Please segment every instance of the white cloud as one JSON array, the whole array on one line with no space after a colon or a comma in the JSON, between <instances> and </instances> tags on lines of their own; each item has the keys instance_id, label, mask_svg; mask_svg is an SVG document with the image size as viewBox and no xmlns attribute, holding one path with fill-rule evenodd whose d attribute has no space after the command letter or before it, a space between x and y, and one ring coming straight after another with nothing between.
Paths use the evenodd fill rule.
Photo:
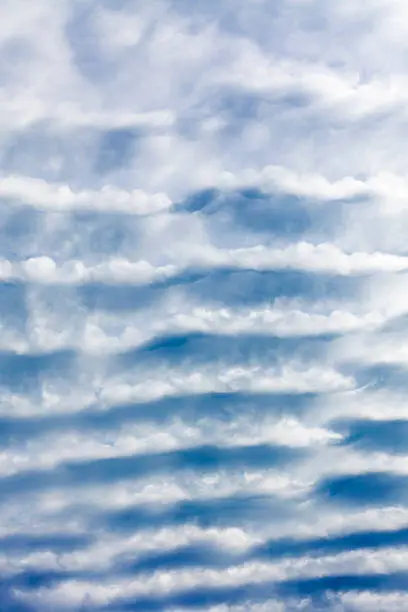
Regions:
<instances>
[{"instance_id":1,"label":"white cloud","mask_svg":"<svg viewBox=\"0 0 408 612\"><path fill-rule=\"evenodd\" d=\"M379 272L399 272L408 270L408 257L377 252L373 253L345 253L332 244L326 243L315 245L305 242L300 242L281 249L273 249L260 245L253 247L234 249L219 249L206 245L193 247L190 253L184 253L183 260L179 260L180 254L176 251L173 257L169 255L169 264L157 267L145 260L132 261L122 258L115 258L90 267L80 260L67 261L59 265L49 256L34 257L21 262L1 261L2 280L24 280L29 282L70 284L90 282L141 284L155 281L188 271L189 266L211 270L226 267L259 271L291 269L342 275L346 276Z\"/></svg>"},{"instance_id":2,"label":"white cloud","mask_svg":"<svg viewBox=\"0 0 408 612\"><path fill-rule=\"evenodd\" d=\"M276 563L249 562L239 566L230 567L225 570L199 569L159 572L141 577L140 579L128 580L102 585L90 582L69 580L55 587L41 588L35 594L38 603L49 608L56 605L71 609L85 601L86 596L93 605L107 605L123 598L150 596L159 597L185 590L196 588L232 587L243 584L272 583L288 579L341 574L351 570L357 575L366 574L381 574L387 571L404 571L408 552L405 547L393 549L384 549L380 551L365 550L353 551L331 556L323 556L319 558L303 557ZM19 591L21 599L27 599L31 594Z\"/></svg>"},{"instance_id":3,"label":"white cloud","mask_svg":"<svg viewBox=\"0 0 408 612\"><path fill-rule=\"evenodd\" d=\"M217 308L211 305L189 303L187 297L175 294L149 310L149 317L144 309L137 313L86 313L73 303L70 308L70 317L50 311L45 305L41 305L39 298L31 300L30 316L23 333L9 327L2 329L1 342L2 349L24 354L70 349L97 354L112 354L138 348L157 337L183 333L203 333L233 336L244 334L278 337L316 336L333 333L344 334L365 330L372 331L387 323L395 312L387 312L386 308L365 311L356 304L352 304L350 310L338 309L331 310L332 305L324 303L302 304L278 299L272 306L266 305L260 308Z\"/></svg>"},{"instance_id":4,"label":"white cloud","mask_svg":"<svg viewBox=\"0 0 408 612\"><path fill-rule=\"evenodd\" d=\"M347 390L354 388L354 381L352 377L346 377L332 369L322 367L318 365L306 369L300 364L288 364L281 367L265 369L261 366L245 367L228 367L214 372L208 369L195 370L188 372L166 371L166 378L162 377L162 372L157 368L154 377L143 377L143 381L136 383L133 375L128 376L129 382L122 380L113 381L101 390L101 400L108 404L126 402L148 401L166 397L182 395L186 393L236 392L241 391L256 393L321 393Z\"/></svg>"},{"instance_id":5,"label":"white cloud","mask_svg":"<svg viewBox=\"0 0 408 612\"><path fill-rule=\"evenodd\" d=\"M242 418L231 424L226 424L221 421L205 418L196 424L175 422L158 430L156 425L127 424L121 428L112 428L107 432L82 433L75 430L61 434L55 434L51 441L47 437L27 442L21 446L13 445L0 453L0 475L5 476L29 469L51 469L65 462L78 462L97 459L134 456L152 453L181 450L203 445L213 445L222 448L230 448L242 446L254 447L264 444L301 448L314 447L340 440L342 436L323 428L304 425L292 417L276 421L265 418L255 424Z\"/></svg>"},{"instance_id":6,"label":"white cloud","mask_svg":"<svg viewBox=\"0 0 408 612\"><path fill-rule=\"evenodd\" d=\"M37 610L77 609L87 593L96 607L126 596L171 594L190 587L239 586L255 582L327 575L406 571L407 548L349 551L337 555L305 556L272 563L250 562L222 570L168 568L134 579L108 576L104 583L88 582L82 573L97 564L109 572L115 557L210 543L240 552L279 536L307 538L407 527L406 505L361 510L327 504L313 493L320 479L338 474L408 474L407 456L337 445L331 419L406 420L406 401L401 391L373 380L358 388L362 368L377 365L407 366L405 336L408 211L407 150L406 4L400 0L367 0L360 2L207 0L204 4L170 0L109 3L6 0L0 5L0 187L1 369L5 374L0 392L0 473L25 478L29 469L47 471L52 481L42 490L10 491L0 511L1 536L68 533L92 535L92 545L68 552L22 550L10 544L0 556L0 575L74 567L79 579L19 593ZM54 469L73 462L197 447L203 444L231 447L265 444L304 448L307 457L276 469L194 470L119 480L103 486L90 479L85 487L63 480L55 487ZM167 508L184 500L217 502L237 494L265 496L289 507L286 516L254 520L249 511L238 527L179 525L121 536L96 526L104 513L133 507ZM228 336L218 356L216 340L212 360L188 353L180 365L172 362L175 351L122 372L118 355L163 336L198 332ZM149 419L150 401L229 393L252 394L254 403L281 394L280 406L236 412L232 400L221 416L192 413L184 420L171 413L159 426ZM342 593L332 609L389 610L406 608L405 594L372 592ZM293 212L282 233L274 222L263 223L259 209L247 197L247 220L240 226L228 205L242 188L262 191L265 209ZM234 337L241 348L248 333L276 343L274 337L297 338L305 351L259 356L257 345L228 354ZM308 599L215 606L211 612L312 609ZM216 215L209 205L203 214L175 206L205 187L221 189ZM224 304L216 285L226 266L240 276ZM115 405L129 402L139 422L116 423ZM108 432L90 426L99 409L112 424ZM307 335L328 335L320 352L309 350ZM13 433L20 417L22 427L34 426L24 441ZM306 392L317 397L296 413L297 403ZM90 417L87 432L66 423ZM63 350L73 355L68 367L58 365ZM107 293L106 303L91 290L94 282ZM43 431L41 426L59 421L60 429ZM309 221L297 231L298 211ZM12 356L20 366L8 370ZM301 278L314 287L308 294ZM202 272L198 285L192 271Z\"/></svg>"},{"instance_id":7,"label":"white cloud","mask_svg":"<svg viewBox=\"0 0 408 612\"><path fill-rule=\"evenodd\" d=\"M347 391L355 388L355 382L352 376L345 376L333 368L316 363L306 366L301 362L286 363L269 368L261 363L254 365L232 365L219 363L217 367L206 365L198 367L169 368L158 364L152 369L136 367L121 375L107 374L105 365L82 356L78 358L71 372L65 372L65 378L50 378L44 375L37 390L32 389L32 394L3 389L3 403L0 407L0 414L9 415L11 410L14 417L39 417L54 414L78 413L85 409L106 410L115 405L131 403L141 404L163 399L211 393L229 393L240 392L258 394L294 394L317 393L328 394Z\"/></svg>"},{"instance_id":8,"label":"white cloud","mask_svg":"<svg viewBox=\"0 0 408 612\"><path fill-rule=\"evenodd\" d=\"M338 404L336 397L330 398L325 398L321 401L317 401L317 410L321 410L326 409L327 418L358 418L376 421L381 421L406 420L407 416L407 411L406 396L401 392L384 389L378 390L374 388L377 381L375 377L367 386L355 391L353 391L345 396L341 408Z\"/></svg>"},{"instance_id":9,"label":"white cloud","mask_svg":"<svg viewBox=\"0 0 408 612\"><path fill-rule=\"evenodd\" d=\"M406 593L402 593L397 591L389 593L375 593L362 590L358 592L342 593L341 600L347 605L350 610L358 612L399 612L408 606L408 598Z\"/></svg>"},{"instance_id":10,"label":"white cloud","mask_svg":"<svg viewBox=\"0 0 408 612\"><path fill-rule=\"evenodd\" d=\"M59 212L89 210L101 212L111 212L116 211L125 213L145 215L158 212L169 207L172 203L165 194L155 194L150 196L138 188L128 192L106 184L101 190L91 190L75 191L65 184L51 184L44 180L26 177L8 176L0 179L0 197L26 205L31 205L43 211L54 211Z\"/></svg>"},{"instance_id":11,"label":"white cloud","mask_svg":"<svg viewBox=\"0 0 408 612\"><path fill-rule=\"evenodd\" d=\"M65 262L59 267L54 260L46 256L42 256L29 259L20 263L2 261L2 268L4 275L3 280L16 279L26 280L30 282L71 284L89 282L102 282L138 284L147 283L174 275L177 271L176 267L171 264L156 268L146 261L131 262L123 259L116 259L89 268L82 261L71 261Z\"/></svg>"}]
</instances>

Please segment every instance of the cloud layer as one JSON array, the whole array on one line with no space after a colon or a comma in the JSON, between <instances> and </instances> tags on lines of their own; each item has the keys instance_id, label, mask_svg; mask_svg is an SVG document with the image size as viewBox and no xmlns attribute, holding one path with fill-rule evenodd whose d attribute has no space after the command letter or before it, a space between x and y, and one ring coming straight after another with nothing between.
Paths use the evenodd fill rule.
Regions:
<instances>
[{"instance_id":1,"label":"cloud layer","mask_svg":"<svg viewBox=\"0 0 408 612\"><path fill-rule=\"evenodd\" d=\"M198 4L179 0L128 1L6 0L0 6L0 490L0 611L123 612L137 610L232 612L399 611L408 607L408 512L407 391L408 233L406 5L400 0L330 1L209 0Z\"/></svg>"}]
</instances>

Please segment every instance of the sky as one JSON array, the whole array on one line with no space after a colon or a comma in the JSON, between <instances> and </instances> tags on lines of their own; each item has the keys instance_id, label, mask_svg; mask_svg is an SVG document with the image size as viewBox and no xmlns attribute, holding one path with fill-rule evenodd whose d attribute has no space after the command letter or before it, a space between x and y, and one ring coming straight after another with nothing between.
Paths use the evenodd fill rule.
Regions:
<instances>
[{"instance_id":1,"label":"sky","mask_svg":"<svg viewBox=\"0 0 408 612\"><path fill-rule=\"evenodd\" d=\"M1 0L0 15L0 612L315 612L400 612L408 609L408 247L408 74L408 15L403 0Z\"/></svg>"}]
</instances>

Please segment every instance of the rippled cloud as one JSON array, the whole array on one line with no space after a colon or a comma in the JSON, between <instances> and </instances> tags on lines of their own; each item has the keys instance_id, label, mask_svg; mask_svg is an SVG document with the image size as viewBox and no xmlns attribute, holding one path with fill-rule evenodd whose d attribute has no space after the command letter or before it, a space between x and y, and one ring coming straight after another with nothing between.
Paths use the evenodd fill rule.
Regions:
<instances>
[{"instance_id":1,"label":"rippled cloud","mask_svg":"<svg viewBox=\"0 0 408 612\"><path fill-rule=\"evenodd\" d=\"M196 4L181 0L59 0L4 0L0 7L0 549L0 609L5 612L203 610L210 612L399 611L408 607L407 388L408 228L406 10L402 0L333 1L210 0Z\"/></svg>"}]
</instances>

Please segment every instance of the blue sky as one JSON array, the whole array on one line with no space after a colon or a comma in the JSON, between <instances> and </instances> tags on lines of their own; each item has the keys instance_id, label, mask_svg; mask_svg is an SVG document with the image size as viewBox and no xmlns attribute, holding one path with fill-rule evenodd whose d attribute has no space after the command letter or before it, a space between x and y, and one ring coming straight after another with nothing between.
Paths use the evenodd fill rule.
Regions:
<instances>
[{"instance_id":1,"label":"blue sky","mask_svg":"<svg viewBox=\"0 0 408 612\"><path fill-rule=\"evenodd\" d=\"M0 612L123 612L132 611L285 612L325 610L336 612L399 612L408 608L407 315L408 311L407 40L406 3L401 0L221 0L204 2L140 0L2 0L0 16Z\"/></svg>"}]
</instances>

